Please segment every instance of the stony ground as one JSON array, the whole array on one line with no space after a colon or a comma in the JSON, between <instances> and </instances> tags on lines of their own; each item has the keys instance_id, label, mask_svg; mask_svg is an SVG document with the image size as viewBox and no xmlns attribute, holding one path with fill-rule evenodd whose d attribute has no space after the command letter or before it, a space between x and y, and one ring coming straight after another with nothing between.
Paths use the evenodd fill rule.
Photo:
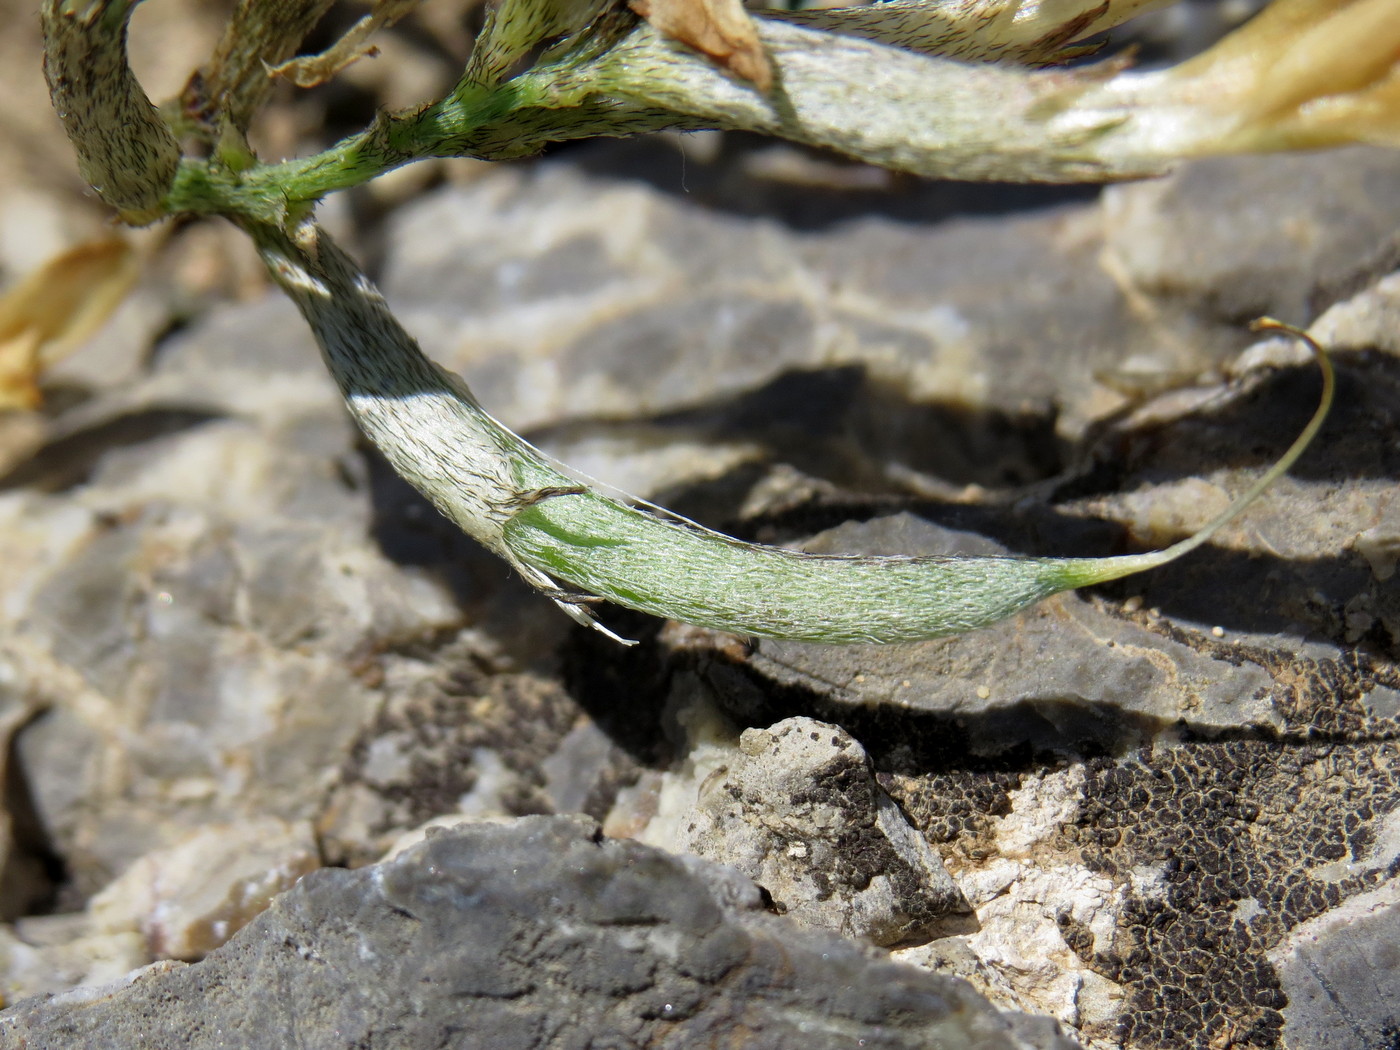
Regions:
<instances>
[{"instance_id":1,"label":"stony ground","mask_svg":"<svg viewBox=\"0 0 1400 1050\"><path fill-rule=\"evenodd\" d=\"M464 374L489 409L561 458L606 481L740 536L834 552L1110 554L1169 542L1210 518L1290 441L1316 403L1319 378L1301 350L1244 328L1261 312L1309 325L1337 354L1339 403L1312 452L1245 518L1187 561L1114 586L1056 598L1000 626L955 639L878 649L754 642L605 610L632 650L578 628L449 527L357 439L294 309L237 271L240 246L199 226L174 234L160 258L225 260L201 286L159 262L104 337L50 375L44 412L0 418L0 730L4 735L0 1046L692 1046L731 1039L753 1046L987 1046L1392 1048L1400 1034L1400 586L1400 155L1378 151L1197 163L1159 182L1088 191L921 184L750 139L704 136L579 146L524 165L460 166L401 206L359 194L330 212L430 354ZM420 827L473 821L370 868Z\"/></svg>"}]
</instances>

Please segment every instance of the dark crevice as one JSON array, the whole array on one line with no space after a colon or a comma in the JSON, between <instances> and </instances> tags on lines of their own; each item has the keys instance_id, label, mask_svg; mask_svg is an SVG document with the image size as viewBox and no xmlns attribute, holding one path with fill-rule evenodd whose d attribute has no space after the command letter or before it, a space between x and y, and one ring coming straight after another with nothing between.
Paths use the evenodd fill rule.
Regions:
<instances>
[{"instance_id":1,"label":"dark crevice","mask_svg":"<svg viewBox=\"0 0 1400 1050\"><path fill-rule=\"evenodd\" d=\"M0 857L0 921L11 921L20 917L53 913L59 901L60 890L68 881L67 866L57 850L38 813L27 773L18 748L18 740L25 729L22 725L10 737L6 747L4 770L3 805L8 824L9 842Z\"/></svg>"}]
</instances>

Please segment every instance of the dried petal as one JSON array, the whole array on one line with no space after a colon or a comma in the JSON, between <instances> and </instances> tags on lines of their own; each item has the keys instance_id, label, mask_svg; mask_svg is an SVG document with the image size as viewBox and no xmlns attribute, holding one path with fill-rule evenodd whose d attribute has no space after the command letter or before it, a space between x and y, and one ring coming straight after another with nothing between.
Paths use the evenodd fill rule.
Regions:
<instances>
[{"instance_id":1,"label":"dried petal","mask_svg":"<svg viewBox=\"0 0 1400 1050\"><path fill-rule=\"evenodd\" d=\"M767 93L772 86L773 72L753 21L739 0L631 0L630 6L650 23L663 36L694 48L734 75L752 83L762 92Z\"/></svg>"},{"instance_id":2,"label":"dried petal","mask_svg":"<svg viewBox=\"0 0 1400 1050\"><path fill-rule=\"evenodd\" d=\"M81 244L50 260L0 298L0 408L35 408L41 402L37 382L44 366L75 349L95 332L132 287L138 271L132 250L123 239L107 239Z\"/></svg>"}]
</instances>

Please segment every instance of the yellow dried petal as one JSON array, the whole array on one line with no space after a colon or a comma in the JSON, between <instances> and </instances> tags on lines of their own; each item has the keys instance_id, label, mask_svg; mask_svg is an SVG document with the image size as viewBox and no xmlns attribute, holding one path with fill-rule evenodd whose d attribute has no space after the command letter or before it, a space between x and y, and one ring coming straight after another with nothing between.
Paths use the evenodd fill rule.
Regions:
<instances>
[{"instance_id":1,"label":"yellow dried petal","mask_svg":"<svg viewBox=\"0 0 1400 1050\"><path fill-rule=\"evenodd\" d=\"M37 381L44 366L77 348L93 334L128 293L139 271L131 247L122 239L112 238L82 244L53 258L0 297L0 408L33 408L39 404Z\"/></svg>"},{"instance_id":2,"label":"yellow dried petal","mask_svg":"<svg viewBox=\"0 0 1400 1050\"><path fill-rule=\"evenodd\" d=\"M1171 70L1168 91L1227 117L1232 126L1222 145L1239 149L1316 148L1356 141L1392 141L1400 125L1395 80L1400 74L1400 4L1393 0L1277 0L1247 24L1200 56Z\"/></svg>"}]
</instances>

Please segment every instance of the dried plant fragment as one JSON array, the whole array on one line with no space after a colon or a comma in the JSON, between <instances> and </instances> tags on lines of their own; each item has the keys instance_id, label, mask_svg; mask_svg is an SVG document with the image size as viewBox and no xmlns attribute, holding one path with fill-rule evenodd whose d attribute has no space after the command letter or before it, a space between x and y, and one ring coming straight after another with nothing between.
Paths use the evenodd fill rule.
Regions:
<instances>
[{"instance_id":1,"label":"dried plant fragment","mask_svg":"<svg viewBox=\"0 0 1400 1050\"><path fill-rule=\"evenodd\" d=\"M369 14L361 18L331 47L316 55L293 58L272 68L270 74L287 78L298 87L309 88L326 82L346 67L361 58L377 54L377 49L367 41L379 30L393 25L417 6L420 0L376 0Z\"/></svg>"},{"instance_id":2,"label":"dried plant fragment","mask_svg":"<svg viewBox=\"0 0 1400 1050\"><path fill-rule=\"evenodd\" d=\"M750 82L762 92L767 94L773 83L773 71L752 19L739 0L631 0L630 7L645 19L664 37L692 47L735 76Z\"/></svg>"},{"instance_id":3,"label":"dried plant fragment","mask_svg":"<svg viewBox=\"0 0 1400 1050\"><path fill-rule=\"evenodd\" d=\"M132 249L121 239L107 239L83 244L56 256L0 298L0 409L35 409L41 402L37 381L44 368L88 340L132 288L138 270Z\"/></svg>"}]
</instances>

